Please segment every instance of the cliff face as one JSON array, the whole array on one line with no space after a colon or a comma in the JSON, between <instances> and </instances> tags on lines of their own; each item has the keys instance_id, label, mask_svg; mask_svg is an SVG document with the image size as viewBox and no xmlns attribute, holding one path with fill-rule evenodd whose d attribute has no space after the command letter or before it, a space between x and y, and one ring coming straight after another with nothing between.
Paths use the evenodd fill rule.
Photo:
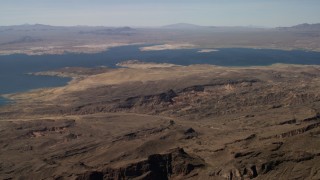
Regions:
<instances>
[{"instance_id":1,"label":"cliff face","mask_svg":"<svg viewBox=\"0 0 320 180\"><path fill-rule=\"evenodd\" d=\"M198 169L205 166L203 160L198 157L193 157L188 154L181 148L177 148L166 154L154 154L149 156L147 160L142 161L135 163L130 164L116 169L112 168L108 168L101 171L96 171L86 172L78 176L77 180L98 179L135 179L133 178L142 179L154 179L156 180L171 179L178 176L183 177L193 173Z\"/></svg>"}]
</instances>

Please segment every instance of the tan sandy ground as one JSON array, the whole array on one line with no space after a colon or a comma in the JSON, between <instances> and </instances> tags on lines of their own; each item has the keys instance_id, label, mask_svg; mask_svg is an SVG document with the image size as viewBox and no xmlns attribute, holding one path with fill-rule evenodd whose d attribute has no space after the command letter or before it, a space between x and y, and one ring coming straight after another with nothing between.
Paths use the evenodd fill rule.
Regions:
<instances>
[{"instance_id":1,"label":"tan sandy ground","mask_svg":"<svg viewBox=\"0 0 320 180\"><path fill-rule=\"evenodd\" d=\"M139 49L142 51L154 51L169 50L184 49L188 49L195 48L196 46L192 44L188 43L185 43L181 44L169 44L157 45L142 47Z\"/></svg>"}]
</instances>

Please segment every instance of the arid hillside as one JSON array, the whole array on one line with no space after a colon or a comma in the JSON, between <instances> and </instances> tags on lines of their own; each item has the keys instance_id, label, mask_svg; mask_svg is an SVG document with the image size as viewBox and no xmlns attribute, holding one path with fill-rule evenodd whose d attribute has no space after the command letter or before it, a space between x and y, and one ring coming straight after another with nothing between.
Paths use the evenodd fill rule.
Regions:
<instances>
[{"instance_id":1,"label":"arid hillside","mask_svg":"<svg viewBox=\"0 0 320 180\"><path fill-rule=\"evenodd\" d=\"M74 78L69 84L63 87L36 90L24 93L8 95L7 97L16 100L15 104L0 107L0 179L159 179L312 179L320 179L320 67L277 64L263 67L224 67L208 65L177 66L169 64L144 63L137 61L129 61L117 65L123 67L117 69L99 68L92 69L84 68L65 68L54 71L37 73L37 75L54 75Z\"/></svg>"}]
</instances>

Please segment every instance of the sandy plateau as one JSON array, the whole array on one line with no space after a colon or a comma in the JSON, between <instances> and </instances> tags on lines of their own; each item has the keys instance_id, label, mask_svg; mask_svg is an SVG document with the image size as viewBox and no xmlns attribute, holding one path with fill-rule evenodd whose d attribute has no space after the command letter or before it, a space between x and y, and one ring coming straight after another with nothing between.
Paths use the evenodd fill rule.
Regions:
<instances>
[{"instance_id":1,"label":"sandy plateau","mask_svg":"<svg viewBox=\"0 0 320 180\"><path fill-rule=\"evenodd\" d=\"M199 50L198 53L208 53L220 51L216 49L201 49L203 50Z\"/></svg>"},{"instance_id":2,"label":"sandy plateau","mask_svg":"<svg viewBox=\"0 0 320 180\"><path fill-rule=\"evenodd\" d=\"M142 63L138 61L130 61L119 64L119 69L97 68L66 68L50 72L43 72L37 75L53 75L73 77L72 81L64 87L41 89L19 94L11 94L6 97L16 100L16 104L0 107L0 179L159 179L312 179L320 179L320 67L278 64L262 67L223 67L208 65L177 66L170 64Z\"/></svg>"},{"instance_id":3,"label":"sandy plateau","mask_svg":"<svg viewBox=\"0 0 320 180\"><path fill-rule=\"evenodd\" d=\"M168 44L158 45L148 46L140 48L141 51L155 51L168 50L185 49L191 49L195 47L195 45L187 43L182 43L184 44Z\"/></svg>"}]
</instances>

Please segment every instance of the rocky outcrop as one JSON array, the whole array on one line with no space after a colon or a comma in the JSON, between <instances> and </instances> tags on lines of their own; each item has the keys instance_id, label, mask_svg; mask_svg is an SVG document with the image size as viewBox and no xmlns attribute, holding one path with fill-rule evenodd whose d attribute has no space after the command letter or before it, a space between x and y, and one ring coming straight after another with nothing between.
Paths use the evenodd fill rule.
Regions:
<instances>
[{"instance_id":1,"label":"rocky outcrop","mask_svg":"<svg viewBox=\"0 0 320 180\"><path fill-rule=\"evenodd\" d=\"M87 172L78 177L77 180L103 180L103 173L101 172L95 171L91 171L93 172Z\"/></svg>"},{"instance_id":2,"label":"rocky outcrop","mask_svg":"<svg viewBox=\"0 0 320 180\"><path fill-rule=\"evenodd\" d=\"M76 126L76 124L75 120L63 120L59 121L51 120L44 120L43 122L39 122L39 123L31 121L26 124L21 125L17 125L16 129L20 131L22 134L19 138L23 139L26 138L33 138L41 136L44 136L49 133L56 133L63 134L69 128Z\"/></svg>"},{"instance_id":3,"label":"rocky outcrop","mask_svg":"<svg viewBox=\"0 0 320 180\"><path fill-rule=\"evenodd\" d=\"M190 139L194 138L198 136L198 132L197 132L192 128L187 129L184 133L185 137L185 139Z\"/></svg>"},{"instance_id":4,"label":"rocky outcrop","mask_svg":"<svg viewBox=\"0 0 320 180\"><path fill-rule=\"evenodd\" d=\"M218 169L210 173L209 172L209 176L217 176L225 178L231 180L236 180L249 179L260 178L265 175L276 169L283 164L288 163L297 163L311 160L320 155L306 152L293 151L293 152L280 153L275 153L271 155L265 159L261 159L255 163L254 162L248 163L248 157L242 156L238 156L234 158L242 158L242 161L234 162L233 166L229 167L226 165L224 169ZM254 153L253 151L249 153Z\"/></svg>"},{"instance_id":5,"label":"rocky outcrop","mask_svg":"<svg viewBox=\"0 0 320 180\"><path fill-rule=\"evenodd\" d=\"M306 132L315 128L320 127L320 122L312 124L311 124L307 126L297 129L293 130L277 135L275 136L279 138L284 138L293 136L301 134Z\"/></svg>"},{"instance_id":6,"label":"rocky outcrop","mask_svg":"<svg viewBox=\"0 0 320 180\"><path fill-rule=\"evenodd\" d=\"M140 107L140 111L151 111L155 109L160 109L166 107L171 104L173 103L173 99L177 96L176 92L172 90L167 91L159 94L143 96L129 97L124 100L114 100L114 101L91 104L82 105L71 109L71 114L91 114L99 112L108 112L127 111L133 109L139 109ZM159 108L155 108L156 105Z\"/></svg>"},{"instance_id":7,"label":"rocky outcrop","mask_svg":"<svg viewBox=\"0 0 320 180\"><path fill-rule=\"evenodd\" d=\"M205 87L204 85L198 85L194 86L188 87L182 90L181 92L187 92L194 91L196 92L201 91L199 92L203 91L204 91Z\"/></svg>"},{"instance_id":8,"label":"rocky outcrop","mask_svg":"<svg viewBox=\"0 0 320 180\"><path fill-rule=\"evenodd\" d=\"M107 168L100 171L92 171L83 173L78 176L77 180L102 179L131 179L135 178L144 179L152 179L156 180L170 179L177 176L186 176L190 174L200 168L205 166L204 161L198 157L193 157L188 154L181 148L177 148L166 154L154 154L149 156L146 160L126 165L126 166L115 169L111 168Z\"/></svg>"}]
</instances>

